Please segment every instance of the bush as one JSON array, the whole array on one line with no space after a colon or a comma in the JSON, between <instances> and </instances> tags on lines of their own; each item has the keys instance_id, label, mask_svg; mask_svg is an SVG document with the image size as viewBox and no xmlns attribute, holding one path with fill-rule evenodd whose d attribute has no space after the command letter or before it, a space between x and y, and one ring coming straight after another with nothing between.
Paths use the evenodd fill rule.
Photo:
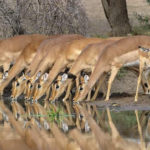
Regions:
<instances>
[{"instance_id":1,"label":"bush","mask_svg":"<svg viewBox=\"0 0 150 150\"><path fill-rule=\"evenodd\" d=\"M87 28L88 27L87 23L88 21L86 15L82 6L81 5L80 0L31 0L33 1L27 0L29 1L21 0L14 0L16 1L12 3L14 7L8 3L7 4L5 0L0 0L0 17L1 21L0 26L0 35L4 37L6 37L18 34L29 33L38 33L49 34L74 33L78 33L84 35L86 34Z\"/></svg>"}]
</instances>

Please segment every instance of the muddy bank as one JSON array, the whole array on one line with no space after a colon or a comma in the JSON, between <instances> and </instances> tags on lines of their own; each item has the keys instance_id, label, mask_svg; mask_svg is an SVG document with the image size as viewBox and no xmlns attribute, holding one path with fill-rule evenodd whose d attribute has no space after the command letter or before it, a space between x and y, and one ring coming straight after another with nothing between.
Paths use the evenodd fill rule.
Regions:
<instances>
[{"instance_id":1,"label":"muddy bank","mask_svg":"<svg viewBox=\"0 0 150 150\"><path fill-rule=\"evenodd\" d=\"M150 110L150 96L142 94L139 94L139 99L136 103L134 100L134 94L130 94L130 95L125 93L121 93L123 94L120 94L112 96L111 97L109 101L105 101L101 99L98 99L94 102L90 102L91 105L98 105L96 106L100 109L106 109L104 108L108 107L112 110L117 111L125 111L136 110L134 109L139 110Z\"/></svg>"}]
</instances>

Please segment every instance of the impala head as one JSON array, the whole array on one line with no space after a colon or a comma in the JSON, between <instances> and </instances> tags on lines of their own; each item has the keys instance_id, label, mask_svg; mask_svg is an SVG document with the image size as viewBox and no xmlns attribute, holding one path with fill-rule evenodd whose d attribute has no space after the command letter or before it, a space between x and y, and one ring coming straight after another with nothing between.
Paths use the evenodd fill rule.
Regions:
<instances>
[{"instance_id":1,"label":"impala head","mask_svg":"<svg viewBox=\"0 0 150 150\"><path fill-rule=\"evenodd\" d=\"M150 48L142 47L144 46L139 46L140 52L142 52L142 56L143 55L149 58L150 56Z\"/></svg>"},{"instance_id":2,"label":"impala head","mask_svg":"<svg viewBox=\"0 0 150 150\"><path fill-rule=\"evenodd\" d=\"M89 80L89 75L84 73L83 75L81 72L81 76L79 78L79 85L80 86L76 87L76 89L75 95L73 99L75 101L77 101L81 93L88 82Z\"/></svg>"},{"instance_id":3,"label":"impala head","mask_svg":"<svg viewBox=\"0 0 150 150\"><path fill-rule=\"evenodd\" d=\"M11 98L14 99L15 99L23 93L25 89L26 79L24 75L24 73L22 76L18 78L14 81L13 80L12 87L12 91Z\"/></svg>"},{"instance_id":4,"label":"impala head","mask_svg":"<svg viewBox=\"0 0 150 150\"><path fill-rule=\"evenodd\" d=\"M40 73L37 74L37 75L30 77L30 73L29 71L26 75L27 80L26 84L26 88L24 93L25 95L25 99L29 99L28 100L33 96L33 94L37 80L38 80Z\"/></svg>"},{"instance_id":5,"label":"impala head","mask_svg":"<svg viewBox=\"0 0 150 150\"><path fill-rule=\"evenodd\" d=\"M24 90L25 99L28 100L29 100L32 95L34 88L33 86L35 85L33 84L32 83L30 80L27 80L26 83L25 92Z\"/></svg>"},{"instance_id":6,"label":"impala head","mask_svg":"<svg viewBox=\"0 0 150 150\"><path fill-rule=\"evenodd\" d=\"M143 55L147 58L145 64L144 68L147 68L143 71L142 75L142 79L140 80L142 80L142 84L144 91L145 94L150 94L150 68L149 70L150 64L150 59L149 61L150 53L150 49L148 48L144 48L146 47L139 46L139 48Z\"/></svg>"},{"instance_id":7,"label":"impala head","mask_svg":"<svg viewBox=\"0 0 150 150\"><path fill-rule=\"evenodd\" d=\"M49 99L51 100L55 100L60 96L62 95L58 94L63 90L65 90L63 88L65 87L63 86L66 82L68 78L68 74L66 73L60 73L57 78L54 82L51 87L52 87L51 90L51 95Z\"/></svg>"},{"instance_id":8,"label":"impala head","mask_svg":"<svg viewBox=\"0 0 150 150\"><path fill-rule=\"evenodd\" d=\"M142 76L142 84L144 91L145 94L150 94L150 69L147 69L143 71Z\"/></svg>"},{"instance_id":9,"label":"impala head","mask_svg":"<svg viewBox=\"0 0 150 150\"><path fill-rule=\"evenodd\" d=\"M70 73L62 72L58 75L58 76L54 83L53 84L52 88L52 92L51 92L53 96L51 99L51 100L55 100L61 96L65 92L67 87L69 83L73 82L75 80L76 76Z\"/></svg>"},{"instance_id":10,"label":"impala head","mask_svg":"<svg viewBox=\"0 0 150 150\"><path fill-rule=\"evenodd\" d=\"M34 101L35 100L38 100L40 98L44 95L45 95L45 92L48 88L48 82L47 81L48 77L48 73L44 73L46 74L43 74L39 80L35 85L33 96Z\"/></svg>"},{"instance_id":11,"label":"impala head","mask_svg":"<svg viewBox=\"0 0 150 150\"><path fill-rule=\"evenodd\" d=\"M139 46L139 49L144 52L150 52L150 49L142 46Z\"/></svg>"}]
</instances>

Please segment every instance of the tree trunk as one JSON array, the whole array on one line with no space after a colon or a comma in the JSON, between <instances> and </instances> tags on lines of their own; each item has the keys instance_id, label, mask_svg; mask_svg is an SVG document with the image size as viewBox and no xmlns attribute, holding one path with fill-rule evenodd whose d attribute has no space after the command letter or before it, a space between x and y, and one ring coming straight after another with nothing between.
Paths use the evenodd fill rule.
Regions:
<instances>
[{"instance_id":1,"label":"tree trunk","mask_svg":"<svg viewBox=\"0 0 150 150\"><path fill-rule=\"evenodd\" d=\"M102 3L106 17L109 23L112 30L112 35L115 36L125 35L131 32L131 27L129 23L128 15L127 11L126 0L101 0L102 2Z\"/></svg>"}]
</instances>

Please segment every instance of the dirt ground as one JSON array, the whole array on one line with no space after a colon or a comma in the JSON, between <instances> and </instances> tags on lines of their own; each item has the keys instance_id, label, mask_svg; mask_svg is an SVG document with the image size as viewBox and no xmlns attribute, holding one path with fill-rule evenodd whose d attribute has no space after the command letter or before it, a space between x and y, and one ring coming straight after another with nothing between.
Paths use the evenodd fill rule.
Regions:
<instances>
[{"instance_id":1,"label":"dirt ground","mask_svg":"<svg viewBox=\"0 0 150 150\"><path fill-rule=\"evenodd\" d=\"M142 87L140 87L139 93L139 97L138 102L134 102L134 98L136 89L137 81L137 77L133 72L126 70L125 72L121 73L119 78L117 77L113 83L111 91L111 96L109 101L104 101L104 98L98 98L95 102L91 102L92 105L95 104L101 109L106 108L104 107L109 107L114 110L118 111L135 110L135 109L140 110L150 110L150 96L148 95L144 95L144 93L142 89Z\"/></svg>"}]
</instances>

